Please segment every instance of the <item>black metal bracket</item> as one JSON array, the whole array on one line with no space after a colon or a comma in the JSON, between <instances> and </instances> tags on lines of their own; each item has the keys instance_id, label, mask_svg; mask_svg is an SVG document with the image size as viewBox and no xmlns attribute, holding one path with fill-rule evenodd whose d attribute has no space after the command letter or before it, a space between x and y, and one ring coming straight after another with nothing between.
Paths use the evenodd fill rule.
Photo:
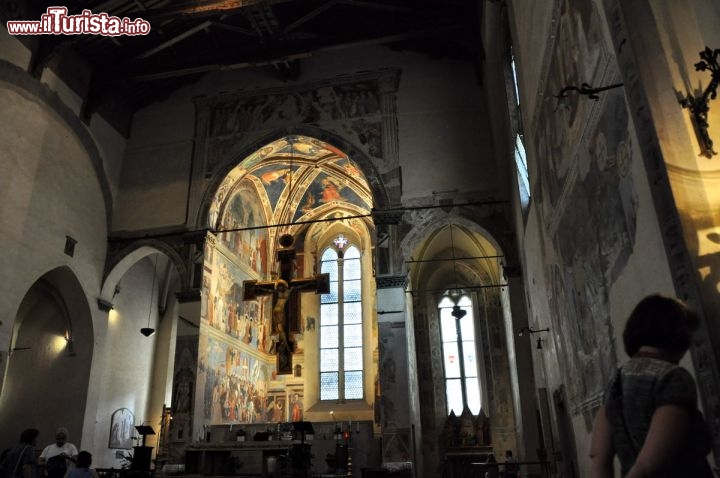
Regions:
<instances>
[{"instance_id":1,"label":"black metal bracket","mask_svg":"<svg viewBox=\"0 0 720 478\"><path fill-rule=\"evenodd\" d=\"M696 71L703 71L710 70L711 74L711 80L704 92L698 97L693 97L689 92L686 97L679 100L682 107L690 109L693 126L701 149L701 155L710 159L718 153L713 150L713 142L708 133L709 123L708 124L709 101L716 98L717 94L717 88L720 83L720 66L717 59L720 55L720 49L711 50L708 46L704 50L699 53L702 60L694 65Z\"/></svg>"},{"instance_id":2,"label":"black metal bracket","mask_svg":"<svg viewBox=\"0 0 720 478\"><path fill-rule=\"evenodd\" d=\"M522 337L527 331L530 335L542 332L549 332L550 330L551 329L547 328L535 330L530 327L526 326L523 326L518 333L518 337Z\"/></svg>"},{"instance_id":3,"label":"black metal bracket","mask_svg":"<svg viewBox=\"0 0 720 478\"><path fill-rule=\"evenodd\" d=\"M590 85L586 83L582 83L580 87L574 85L565 87L560 90L559 94L555 96L559 102L562 98L566 98L568 92L575 91L580 95L584 95L591 99L598 101L599 99L598 93L608 90L623 87L624 83L620 83L594 88Z\"/></svg>"}]
</instances>

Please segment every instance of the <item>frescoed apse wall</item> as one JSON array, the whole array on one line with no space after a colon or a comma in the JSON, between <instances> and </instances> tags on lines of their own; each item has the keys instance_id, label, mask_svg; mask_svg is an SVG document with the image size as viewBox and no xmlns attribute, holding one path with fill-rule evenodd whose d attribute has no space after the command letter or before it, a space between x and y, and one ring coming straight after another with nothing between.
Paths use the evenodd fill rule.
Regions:
<instances>
[{"instance_id":1,"label":"frescoed apse wall","mask_svg":"<svg viewBox=\"0 0 720 478\"><path fill-rule=\"evenodd\" d=\"M303 386L290 377L276 375L271 326L272 296L243 302L243 280L268 280L277 276L276 243L280 234L289 233L297 235L296 247L303 248L303 232L296 226L289 228L263 227L267 225L305 221L337 214L366 214L371 208L371 197L364 177L358 167L342 152L317 139L299 135L289 135L260 148L231 170L216 192L208 214L208 234L204 253L200 335L198 347L198 373L195 416L199 426L229 423L250 423L288 421L302 416ZM298 264L298 274L303 274L302 266ZM303 344L301 340L297 343L299 352Z\"/></svg>"}]
</instances>

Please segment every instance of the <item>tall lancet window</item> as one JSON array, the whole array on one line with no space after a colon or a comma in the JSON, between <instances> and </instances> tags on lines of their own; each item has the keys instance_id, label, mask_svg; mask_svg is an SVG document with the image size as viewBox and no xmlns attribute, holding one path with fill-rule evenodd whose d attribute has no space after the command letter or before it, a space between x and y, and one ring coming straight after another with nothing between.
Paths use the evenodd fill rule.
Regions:
<instances>
[{"instance_id":1,"label":"tall lancet window","mask_svg":"<svg viewBox=\"0 0 720 478\"><path fill-rule=\"evenodd\" d=\"M466 405L474 415L479 414L481 406L480 386L478 372L473 309L471 299L466 295L461 295L457 301L448 296L443 297L439 305L447 406L447 413L454 411L458 417Z\"/></svg>"},{"instance_id":2,"label":"tall lancet window","mask_svg":"<svg viewBox=\"0 0 720 478\"><path fill-rule=\"evenodd\" d=\"M321 273L330 273L330 293L321 296L320 330L320 400L339 400L362 399L364 394L363 387L363 362L362 291L360 252L356 246L349 244L347 239L341 234L333 241L333 245L325 249L321 257Z\"/></svg>"}]
</instances>

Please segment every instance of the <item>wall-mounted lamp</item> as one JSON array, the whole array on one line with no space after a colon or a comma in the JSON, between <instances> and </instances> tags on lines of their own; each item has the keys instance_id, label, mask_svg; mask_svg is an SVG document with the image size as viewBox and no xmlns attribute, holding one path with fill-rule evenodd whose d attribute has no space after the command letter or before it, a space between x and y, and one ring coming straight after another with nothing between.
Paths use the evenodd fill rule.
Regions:
<instances>
[{"instance_id":1,"label":"wall-mounted lamp","mask_svg":"<svg viewBox=\"0 0 720 478\"><path fill-rule=\"evenodd\" d=\"M97 303L98 309L104 312L109 312L114 309L114 304L101 298L97 298Z\"/></svg>"},{"instance_id":2,"label":"wall-mounted lamp","mask_svg":"<svg viewBox=\"0 0 720 478\"><path fill-rule=\"evenodd\" d=\"M114 305L112 301L120 291L120 287L119 284L115 286L113 294L111 300L106 300L102 298L97 298L97 305L99 310L109 313L110 311L114 309Z\"/></svg>"},{"instance_id":3,"label":"wall-mounted lamp","mask_svg":"<svg viewBox=\"0 0 720 478\"><path fill-rule=\"evenodd\" d=\"M597 101L599 100L598 93L608 90L623 87L624 83L620 83L594 88L590 85L586 83L582 83L580 87L572 85L562 88L559 93L554 97L558 99L558 107L564 104L569 92L575 91L577 94L586 96L590 99Z\"/></svg>"},{"instance_id":4,"label":"wall-mounted lamp","mask_svg":"<svg viewBox=\"0 0 720 478\"><path fill-rule=\"evenodd\" d=\"M717 88L720 83L720 66L717 59L720 55L720 49L711 50L708 46L705 50L700 52L701 61L694 65L696 71L703 71L710 70L711 74L711 80L707 87L699 97L693 97L689 92L685 98L680 97L679 102L683 108L687 108L690 110L692 123L701 149L701 154L709 159L713 156L717 154L713 149L713 142L710 137L708 131L709 125L708 121L709 105L709 100L717 98Z\"/></svg>"},{"instance_id":5,"label":"wall-mounted lamp","mask_svg":"<svg viewBox=\"0 0 720 478\"><path fill-rule=\"evenodd\" d=\"M526 327L522 327L518 333L518 337L522 337L526 331L530 334L533 334L543 332L549 332L550 329L548 328L543 329L535 330L529 327L525 326ZM542 347L537 347L540 348Z\"/></svg>"},{"instance_id":6,"label":"wall-mounted lamp","mask_svg":"<svg viewBox=\"0 0 720 478\"><path fill-rule=\"evenodd\" d=\"M76 354L75 350L74 349L74 342L73 338L70 334L68 331L65 336L66 344L67 342L66 349L69 356L75 356Z\"/></svg>"},{"instance_id":7,"label":"wall-mounted lamp","mask_svg":"<svg viewBox=\"0 0 720 478\"><path fill-rule=\"evenodd\" d=\"M537 344L536 346L537 350L542 350L542 338L538 338L537 340Z\"/></svg>"}]
</instances>

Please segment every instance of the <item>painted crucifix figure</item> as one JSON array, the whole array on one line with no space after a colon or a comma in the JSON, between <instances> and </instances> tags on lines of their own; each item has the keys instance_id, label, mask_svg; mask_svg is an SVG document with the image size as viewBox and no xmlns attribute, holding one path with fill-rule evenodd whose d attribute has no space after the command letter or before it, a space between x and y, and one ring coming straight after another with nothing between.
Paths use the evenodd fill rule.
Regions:
<instances>
[{"instance_id":1,"label":"painted crucifix figure","mask_svg":"<svg viewBox=\"0 0 720 478\"><path fill-rule=\"evenodd\" d=\"M265 281L247 280L243 282L243 300L254 300L259 296L273 295L272 322L272 334L276 336L275 351L277 357L276 366L278 374L293 374L292 359L292 354L294 350L294 344L289 338L291 324L297 324L297 295L292 292L309 292L313 291L318 294L329 293L329 274L320 274L315 277L307 278L293 278L295 267L295 259L296 255L293 246L294 239L291 235L287 234L280 237L279 242L280 246L277 253L280 270L280 276L277 280Z\"/></svg>"}]
</instances>

